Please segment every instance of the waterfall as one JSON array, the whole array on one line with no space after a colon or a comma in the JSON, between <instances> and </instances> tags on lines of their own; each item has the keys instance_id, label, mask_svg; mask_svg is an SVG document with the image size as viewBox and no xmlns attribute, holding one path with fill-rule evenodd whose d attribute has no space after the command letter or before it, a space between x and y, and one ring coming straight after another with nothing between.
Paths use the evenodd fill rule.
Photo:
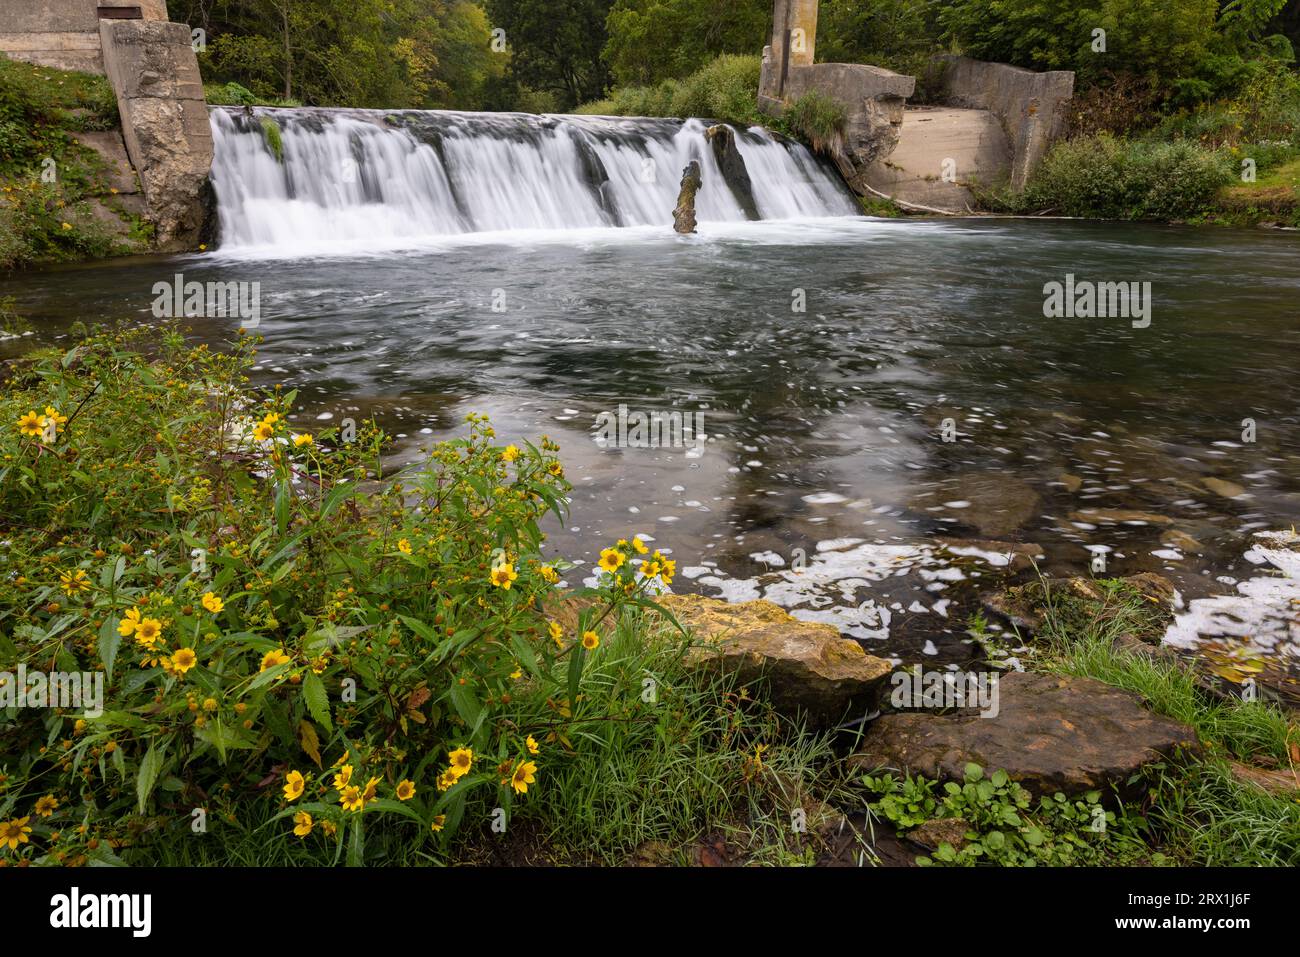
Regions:
<instances>
[{"instance_id":1,"label":"waterfall","mask_svg":"<svg viewBox=\"0 0 1300 957\"><path fill-rule=\"evenodd\" d=\"M542 230L670 224L683 168L691 159L700 161L705 185L696 198L700 223L747 219L704 136L709 124L698 120L414 111L283 109L248 111L217 106L210 111L215 150L212 174L224 247L288 246L305 240L390 242L486 231ZM800 145L755 128L734 130L736 145L752 185L753 205L762 219L854 215L859 208L835 172ZM280 156L275 154L262 124L273 121L279 130Z\"/></svg>"}]
</instances>

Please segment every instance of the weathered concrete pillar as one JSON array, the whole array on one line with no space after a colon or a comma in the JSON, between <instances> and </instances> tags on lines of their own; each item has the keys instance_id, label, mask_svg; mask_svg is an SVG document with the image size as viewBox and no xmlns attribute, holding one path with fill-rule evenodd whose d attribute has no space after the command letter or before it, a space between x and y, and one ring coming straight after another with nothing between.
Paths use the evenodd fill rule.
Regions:
<instances>
[{"instance_id":1,"label":"weathered concrete pillar","mask_svg":"<svg viewBox=\"0 0 1300 957\"><path fill-rule=\"evenodd\" d=\"M202 188L211 168L213 143L199 70L188 26L163 20L101 20L99 25L105 72L116 94L126 148L141 180L160 251L179 251L195 246L203 223Z\"/></svg>"},{"instance_id":2,"label":"weathered concrete pillar","mask_svg":"<svg viewBox=\"0 0 1300 957\"><path fill-rule=\"evenodd\" d=\"M814 61L819 0L774 0L772 28L769 45L765 46L759 93L760 98L779 100L785 97L790 70L802 66L812 65Z\"/></svg>"},{"instance_id":3,"label":"weathered concrete pillar","mask_svg":"<svg viewBox=\"0 0 1300 957\"><path fill-rule=\"evenodd\" d=\"M792 66L805 66L812 65L814 61L815 45L819 4L819 0L789 0L788 15L788 28L790 32L790 62Z\"/></svg>"}]
</instances>

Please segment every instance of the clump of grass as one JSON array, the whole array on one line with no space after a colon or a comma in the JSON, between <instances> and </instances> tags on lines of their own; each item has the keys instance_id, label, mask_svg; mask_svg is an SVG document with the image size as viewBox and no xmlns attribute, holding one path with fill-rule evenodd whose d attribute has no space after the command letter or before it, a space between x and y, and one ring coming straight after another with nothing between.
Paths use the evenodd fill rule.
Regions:
<instances>
[{"instance_id":1,"label":"clump of grass","mask_svg":"<svg viewBox=\"0 0 1300 957\"><path fill-rule=\"evenodd\" d=\"M565 733L567 740L546 745L551 786L524 809L522 815L538 825L555 848L606 863L619 863L639 847L653 841L678 849L723 826L746 852L770 851L789 837L790 804L811 797L816 770L834 761L828 736L808 735L761 704L735 694L724 679L716 683L690 672L683 658L689 639L651 615L627 614L611 635L603 654L584 678L585 692L601 703L590 720L574 724ZM516 721L534 727L558 723L542 687L521 698ZM632 706L651 697L655 707L639 711Z\"/></svg>"},{"instance_id":2,"label":"clump of grass","mask_svg":"<svg viewBox=\"0 0 1300 957\"><path fill-rule=\"evenodd\" d=\"M822 149L831 145L841 137L846 119L846 113L843 106L819 91L810 91L797 99L787 107L781 118L785 126L798 137L809 143L816 149Z\"/></svg>"},{"instance_id":3,"label":"clump of grass","mask_svg":"<svg viewBox=\"0 0 1300 957\"><path fill-rule=\"evenodd\" d=\"M1173 662L1138 655L1113 644L1118 635L1137 633L1149 620L1145 600L1115 582L1107 582L1105 602L1087 615L1075 614L1074 600L1047 599L1044 627L1038 635L1046 647L1034 666L1050 672L1089 677L1141 695L1152 710L1194 728L1205 752L1177 765L1161 764L1148 769L1151 785L1145 815L1160 848L1175 859L1198 865L1294 865L1300 861L1300 805L1293 795L1269 793L1232 775L1229 760L1287 768L1300 733L1294 718L1268 703L1213 699L1199 687L1194 672Z\"/></svg>"}]
</instances>

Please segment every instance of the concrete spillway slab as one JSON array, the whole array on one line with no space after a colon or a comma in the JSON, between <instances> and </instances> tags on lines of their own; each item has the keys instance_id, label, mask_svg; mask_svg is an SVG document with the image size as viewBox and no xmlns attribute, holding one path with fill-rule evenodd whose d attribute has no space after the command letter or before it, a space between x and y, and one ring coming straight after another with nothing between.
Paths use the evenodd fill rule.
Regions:
<instances>
[{"instance_id":1,"label":"concrete spillway slab","mask_svg":"<svg viewBox=\"0 0 1300 957\"><path fill-rule=\"evenodd\" d=\"M996 116L988 110L939 107L909 107L904 112L898 144L886 160L875 162L867 172L866 181L869 186L899 201L951 212L965 212L975 204L967 183L992 184L1006 180L1010 174L1013 152L1006 134Z\"/></svg>"}]
</instances>

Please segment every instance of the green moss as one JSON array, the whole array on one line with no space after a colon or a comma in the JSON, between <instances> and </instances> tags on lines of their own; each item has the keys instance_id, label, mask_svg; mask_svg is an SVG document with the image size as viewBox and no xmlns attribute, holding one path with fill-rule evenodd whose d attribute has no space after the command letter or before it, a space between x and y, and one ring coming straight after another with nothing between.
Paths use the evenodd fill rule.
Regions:
<instances>
[{"instance_id":1,"label":"green moss","mask_svg":"<svg viewBox=\"0 0 1300 957\"><path fill-rule=\"evenodd\" d=\"M280 128L276 120L272 116L262 115L259 120L265 143L278 162L283 163L283 146Z\"/></svg>"}]
</instances>

